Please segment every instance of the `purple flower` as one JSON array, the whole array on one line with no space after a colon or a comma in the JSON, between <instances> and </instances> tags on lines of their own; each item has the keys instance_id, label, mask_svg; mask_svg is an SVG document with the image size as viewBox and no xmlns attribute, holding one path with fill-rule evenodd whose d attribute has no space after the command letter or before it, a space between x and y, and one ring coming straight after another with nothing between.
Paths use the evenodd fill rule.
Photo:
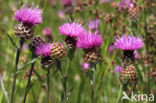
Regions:
<instances>
[{"instance_id":1,"label":"purple flower","mask_svg":"<svg viewBox=\"0 0 156 103\"><path fill-rule=\"evenodd\" d=\"M113 44L111 44L108 49L108 50L110 53L114 51L115 47Z\"/></svg>"},{"instance_id":2,"label":"purple flower","mask_svg":"<svg viewBox=\"0 0 156 103\"><path fill-rule=\"evenodd\" d=\"M89 20L88 26L90 30L94 29L98 29L100 22L100 20L98 19L90 21Z\"/></svg>"},{"instance_id":3,"label":"purple flower","mask_svg":"<svg viewBox=\"0 0 156 103\"><path fill-rule=\"evenodd\" d=\"M83 63L83 68L84 70L88 70L90 65L89 63Z\"/></svg>"},{"instance_id":4,"label":"purple flower","mask_svg":"<svg viewBox=\"0 0 156 103\"><path fill-rule=\"evenodd\" d=\"M141 58L137 50L136 51L135 49L134 54L135 59L140 59Z\"/></svg>"},{"instance_id":5,"label":"purple flower","mask_svg":"<svg viewBox=\"0 0 156 103\"><path fill-rule=\"evenodd\" d=\"M120 38L116 39L115 44L114 42L115 47L120 49L123 50L131 50L129 51L133 50L136 50L141 48L145 45L144 44L141 38L140 37L136 37L132 35L128 36L130 35L124 35Z\"/></svg>"},{"instance_id":6,"label":"purple flower","mask_svg":"<svg viewBox=\"0 0 156 103\"><path fill-rule=\"evenodd\" d=\"M63 10L59 10L58 13L58 17L62 19L65 17L64 11Z\"/></svg>"},{"instance_id":7,"label":"purple flower","mask_svg":"<svg viewBox=\"0 0 156 103\"><path fill-rule=\"evenodd\" d=\"M51 48L51 44L49 43L47 44L40 44L40 45L36 47L36 53L35 51L36 55L42 55L44 57L48 56L49 54L50 56Z\"/></svg>"},{"instance_id":8,"label":"purple flower","mask_svg":"<svg viewBox=\"0 0 156 103\"><path fill-rule=\"evenodd\" d=\"M87 34L81 35L78 39L77 43L77 47L79 48L88 49L100 46L101 44L102 46L102 36L97 34L89 33Z\"/></svg>"},{"instance_id":9,"label":"purple flower","mask_svg":"<svg viewBox=\"0 0 156 103\"><path fill-rule=\"evenodd\" d=\"M60 34L61 34L72 37L76 37L86 33L86 30L81 26L83 25L73 22L71 23L67 23L60 26L59 29Z\"/></svg>"},{"instance_id":10,"label":"purple flower","mask_svg":"<svg viewBox=\"0 0 156 103\"><path fill-rule=\"evenodd\" d=\"M52 31L50 27L47 27L43 29L42 32L45 36L53 34L52 33Z\"/></svg>"},{"instance_id":11,"label":"purple flower","mask_svg":"<svg viewBox=\"0 0 156 103\"><path fill-rule=\"evenodd\" d=\"M119 6L119 10L122 11L124 9L126 9L132 5L133 5L130 0L122 0Z\"/></svg>"},{"instance_id":12,"label":"purple flower","mask_svg":"<svg viewBox=\"0 0 156 103\"><path fill-rule=\"evenodd\" d=\"M116 65L114 69L115 72L123 73L121 72L125 70L121 67L122 66Z\"/></svg>"},{"instance_id":13,"label":"purple flower","mask_svg":"<svg viewBox=\"0 0 156 103\"><path fill-rule=\"evenodd\" d=\"M71 5L73 2L73 0L62 0L62 5L64 6Z\"/></svg>"},{"instance_id":14,"label":"purple flower","mask_svg":"<svg viewBox=\"0 0 156 103\"><path fill-rule=\"evenodd\" d=\"M32 6L28 8L27 5L23 5L22 8L21 8L18 10L16 12L14 16L15 19L20 22L25 23L32 25L36 25L42 23L42 15L41 17L42 13L42 10L39 9L37 5L35 8L32 4Z\"/></svg>"}]
</instances>

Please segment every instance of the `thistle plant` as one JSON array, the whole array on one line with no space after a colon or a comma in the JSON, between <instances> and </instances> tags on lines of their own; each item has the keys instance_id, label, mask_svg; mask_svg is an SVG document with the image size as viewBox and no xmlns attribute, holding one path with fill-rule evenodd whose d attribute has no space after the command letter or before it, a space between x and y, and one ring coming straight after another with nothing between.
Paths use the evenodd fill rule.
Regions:
<instances>
[{"instance_id":1,"label":"thistle plant","mask_svg":"<svg viewBox=\"0 0 156 103\"><path fill-rule=\"evenodd\" d=\"M156 72L155 68L156 60L155 54L156 41L155 37L156 19L155 15L156 5L156 0L44 0L34 1L22 0L18 2L14 0L9 0L6 2L3 0L0 3L0 34L1 46L0 57L0 103L109 103L148 102L154 102L156 89L155 87L156 77ZM22 4L23 6L19 9L16 7ZM8 39L2 34L7 34ZM14 21L16 21L14 27Z\"/></svg>"}]
</instances>

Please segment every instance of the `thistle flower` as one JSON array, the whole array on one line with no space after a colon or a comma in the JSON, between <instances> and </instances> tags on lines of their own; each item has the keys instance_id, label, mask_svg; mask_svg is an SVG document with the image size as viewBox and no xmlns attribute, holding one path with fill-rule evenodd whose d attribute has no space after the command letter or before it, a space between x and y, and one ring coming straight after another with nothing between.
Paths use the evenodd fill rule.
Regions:
<instances>
[{"instance_id":1,"label":"thistle flower","mask_svg":"<svg viewBox=\"0 0 156 103\"><path fill-rule=\"evenodd\" d=\"M22 23L25 23L31 25L36 25L42 23L42 15L41 17L42 13L42 10L39 9L38 6L34 7L33 5L30 7L26 6L28 5L23 5L22 8L21 8L18 10L16 12L14 16L14 18L18 21Z\"/></svg>"},{"instance_id":2,"label":"thistle flower","mask_svg":"<svg viewBox=\"0 0 156 103\"><path fill-rule=\"evenodd\" d=\"M74 0L62 0L62 4L63 6L72 5L73 1Z\"/></svg>"},{"instance_id":3,"label":"thistle flower","mask_svg":"<svg viewBox=\"0 0 156 103\"><path fill-rule=\"evenodd\" d=\"M85 34L79 37L77 43L77 47L80 48L84 49L85 53L83 58L83 62L88 63L96 63L101 60L99 53L98 55L97 50L96 48L100 46L102 43L102 37L99 35L91 33L87 34Z\"/></svg>"},{"instance_id":4,"label":"thistle flower","mask_svg":"<svg viewBox=\"0 0 156 103\"><path fill-rule=\"evenodd\" d=\"M126 9L132 5L133 5L130 0L122 0L120 4L119 5L119 10L121 11L125 9Z\"/></svg>"},{"instance_id":5,"label":"thistle flower","mask_svg":"<svg viewBox=\"0 0 156 103\"><path fill-rule=\"evenodd\" d=\"M135 59L140 59L141 58L137 50L136 51L135 49L134 54Z\"/></svg>"},{"instance_id":6,"label":"thistle flower","mask_svg":"<svg viewBox=\"0 0 156 103\"><path fill-rule=\"evenodd\" d=\"M83 68L84 70L88 70L90 65L89 63L83 63Z\"/></svg>"},{"instance_id":7,"label":"thistle flower","mask_svg":"<svg viewBox=\"0 0 156 103\"><path fill-rule=\"evenodd\" d=\"M109 45L108 51L111 53L114 51L115 47L112 43L111 45Z\"/></svg>"},{"instance_id":8,"label":"thistle flower","mask_svg":"<svg viewBox=\"0 0 156 103\"><path fill-rule=\"evenodd\" d=\"M37 36L33 37L29 45L30 50L31 50L33 53L38 45L39 47L39 45L44 43L44 41L40 36Z\"/></svg>"},{"instance_id":9,"label":"thistle flower","mask_svg":"<svg viewBox=\"0 0 156 103\"><path fill-rule=\"evenodd\" d=\"M83 25L73 22L69 23L67 23L60 26L59 29L60 34L62 34L66 36L75 37L79 36L86 33L86 30L81 26Z\"/></svg>"},{"instance_id":10,"label":"thistle flower","mask_svg":"<svg viewBox=\"0 0 156 103\"><path fill-rule=\"evenodd\" d=\"M136 50L141 48L145 45L144 44L141 38L140 37L136 37L132 35L128 36L129 35L124 35L120 38L116 39L116 42L114 43L115 47L120 49L124 51L124 60L130 60L128 59L133 60L134 60L134 50Z\"/></svg>"},{"instance_id":11,"label":"thistle flower","mask_svg":"<svg viewBox=\"0 0 156 103\"><path fill-rule=\"evenodd\" d=\"M71 49L71 50L75 48L76 46L77 37L86 33L86 31L81 25L81 24L76 23L72 22L72 23L63 24L63 25L59 27L60 34L62 34L66 36L67 36L65 40L66 43L69 49Z\"/></svg>"},{"instance_id":12,"label":"thistle flower","mask_svg":"<svg viewBox=\"0 0 156 103\"><path fill-rule=\"evenodd\" d=\"M85 34L79 37L77 43L77 47L79 48L86 49L90 49L98 47L101 45L102 45L102 39L101 35L90 33L89 34Z\"/></svg>"},{"instance_id":13,"label":"thistle flower","mask_svg":"<svg viewBox=\"0 0 156 103\"><path fill-rule=\"evenodd\" d=\"M42 32L45 36L47 36L52 34L52 31L50 27L47 27L43 29Z\"/></svg>"},{"instance_id":14,"label":"thistle flower","mask_svg":"<svg viewBox=\"0 0 156 103\"><path fill-rule=\"evenodd\" d=\"M122 50L131 50L129 51L133 50L136 50L141 48L145 45L144 44L141 38L140 37L136 37L132 35L128 36L129 35L124 35L120 38L116 39L116 40L115 44L114 44L116 48L118 48Z\"/></svg>"},{"instance_id":15,"label":"thistle flower","mask_svg":"<svg viewBox=\"0 0 156 103\"><path fill-rule=\"evenodd\" d=\"M35 51L36 55L42 55L44 57L48 56L49 54L50 56L51 50L51 44L49 43L45 44L40 44L40 45L36 47L36 53Z\"/></svg>"},{"instance_id":16,"label":"thistle flower","mask_svg":"<svg viewBox=\"0 0 156 103\"><path fill-rule=\"evenodd\" d=\"M89 21L88 26L90 30L98 30L99 24L100 24L100 20L98 19L94 20Z\"/></svg>"},{"instance_id":17,"label":"thistle flower","mask_svg":"<svg viewBox=\"0 0 156 103\"><path fill-rule=\"evenodd\" d=\"M116 65L114 69L115 72L123 73L121 72L124 70L121 66L117 65Z\"/></svg>"}]
</instances>

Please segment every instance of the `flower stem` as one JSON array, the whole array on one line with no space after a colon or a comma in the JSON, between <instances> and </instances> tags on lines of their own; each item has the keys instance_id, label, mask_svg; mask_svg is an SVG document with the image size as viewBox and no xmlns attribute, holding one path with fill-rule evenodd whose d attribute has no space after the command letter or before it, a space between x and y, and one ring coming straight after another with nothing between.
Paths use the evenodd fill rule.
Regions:
<instances>
[{"instance_id":1,"label":"flower stem","mask_svg":"<svg viewBox=\"0 0 156 103\"><path fill-rule=\"evenodd\" d=\"M49 89L50 77L50 69L48 69L47 72L47 83L46 96L46 103L49 103Z\"/></svg>"},{"instance_id":2,"label":"flower stem","mask_svg":"<svg viewBox=\"0 0 156 103\"><path fill-rule=\"evenodd\" d=\"M63 103L66 93L66 89L65 78L62 71L61 65L61 61L57 59L56 60L56 66L59 71L60 71L61 77L64 77L60 79L62 80L61 81L63 86L63 91L61 97L61 103Z\"/></svg>"},{"instance_id":3,"label":"flower stem","mask_svg":"<svg viewBox=\"0 0 156 103\"><path fill-rule=\"evenodd\" d=\"M91 99L91 103L94 103L94 99L95 89L96 75L96 65L94 63L93 68L93 79L91 83L92 87L92 92Z\"/></svg>"},{"instance_id":4,"label":"flower stem","mask_svg":"<svg viewBox=\"0 0 156 103\"><path fill-rule=\"evenodd\" d=\"M16 73L18 69L18 67L19 59L22 47L24 43L24 39L20 39L20 41L19 45L17 49L16 58L14 71L13 82L11 95L11 99L10 103L13 103L14 95L16 83L17 73Z\"/></svg>"},{"instance_id":5,"label":"flower stem","mask_svg":"<svg viewBox=\"0 0 156 103\"><path fill-rule=\"evenodd\" d=\"M31 65L31 67L29 73L28 81L26 89L24 98L23 103L27 102L26 101L26 99L30 86L32 74L35 62Z\"/></svg>"}]
</instances>

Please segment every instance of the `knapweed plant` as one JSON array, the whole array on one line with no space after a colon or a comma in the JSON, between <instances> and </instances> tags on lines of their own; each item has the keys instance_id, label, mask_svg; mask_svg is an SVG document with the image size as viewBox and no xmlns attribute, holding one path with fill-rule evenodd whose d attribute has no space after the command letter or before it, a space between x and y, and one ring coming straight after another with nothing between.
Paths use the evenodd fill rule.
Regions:
<instances>
[{"instance_id":1,"label":"knapweed plant","mask_svg":"<svg viewBox=\"0 0 156 103\"><path fill-rule=\"evenodd\" d=\"M0 103L137 103L156 103L156 30L156 0L17 0L4 0L0 2L0 38L1 42L0 61Z\"/></svg>"}]
</instances>

